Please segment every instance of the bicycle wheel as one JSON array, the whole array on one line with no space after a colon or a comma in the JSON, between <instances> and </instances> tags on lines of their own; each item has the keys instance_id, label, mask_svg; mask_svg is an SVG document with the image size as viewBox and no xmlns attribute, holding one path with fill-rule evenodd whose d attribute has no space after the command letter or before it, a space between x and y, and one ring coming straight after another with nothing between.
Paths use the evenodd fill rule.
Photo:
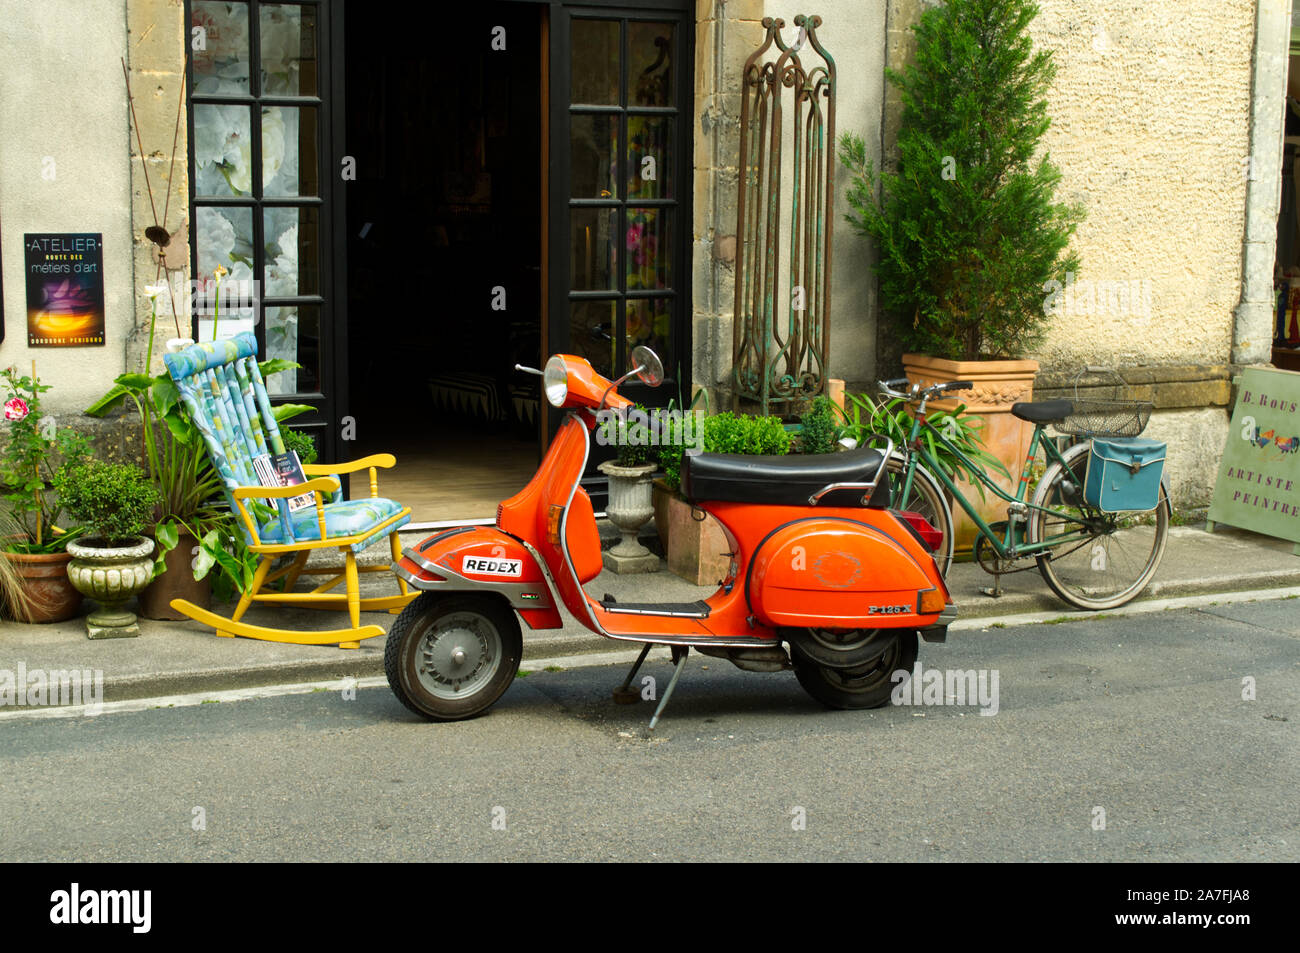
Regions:
<instances>
[{"instance_id":1,"label":"bicycle wheel","mask_svg":"<svg viewBox=\"0 0 1300 953\"><path fill-rule=\"evenodd\" d=\"M1029 521L1029 542L1038 542L1062 535L1062 542L1037 557L1040 572L1051 589L1067 603L1085 610L1111 609L1128 603L1145 588L1158 569L1165 548L1171 508L1162 484L1158 505L1153 511L1104 514L1084 505L1082 494L1090 450L1089 443L1079 443L1065 452L1066 467L1055 461L1048 467L1034 495L1033 505L1052 509L1032 509Z\"/></svg>"},{"instance_id":2,"label":"bicycle wheel","mask_svg":"<svg viewBox=\"0 0 1300 953\"><path fill-rule=\"evenodd\" d=\"M901 499L906 464L900 455L891 455L887 460L888 471L891 487L891 505L893 509L915 512L926 518L940 533L942 538L934 553L934 557L941 575L946 576L952 561L954 542L953 521L946 495L941 485L927 470L918 463L915 469L910 492L906 500Z\"/></svg>"}]
</instances>

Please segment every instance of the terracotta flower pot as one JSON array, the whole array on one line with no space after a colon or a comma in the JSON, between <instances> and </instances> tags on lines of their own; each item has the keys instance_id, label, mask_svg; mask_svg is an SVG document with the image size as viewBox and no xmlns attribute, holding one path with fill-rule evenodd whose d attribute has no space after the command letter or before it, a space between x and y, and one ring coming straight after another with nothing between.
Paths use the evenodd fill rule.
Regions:
<instances>
[{"instance_id":1,"label":"terracotta flower pot","mask_svg":"<svg viewBox=\"0 0 1300 953\"><path fill-rule=\"evenodd\" d=\"M83 598L70 581L66 569L73 556L66 552L47 554L30 554L3 552L4 557L12 564L23 581L23 588L28 597L28 607L10 607L16 621L28 623L52 623L70 619L80 612Z\"/></svg>"},{"instance_id":2,"label":"terracotta flower pot","mask_svg":"<svg viewBox=\"0 0 1300 953\"><path fill-rule=\"evenodd\" d=\"M653 500L656 526L663 544L669 570L680 577L696 585L713 585L724 579L730 567L730 547L721 525L711 516L705 515L701 521L694 517L703 513L668 489L661 480L654 483Z\"/></svg>"},{"instance_id":3,"label":"terracotta flower pot","mask_svg":"<svg viewBox=\"0 0 1300 953\"><path fill-rule=\"evenodd\" d=\"M177 546L164 556L165 571L145 587L139 596L138 614L147 619L176 621L189 618L171 608L170 603L173 599L183 599L205 609L211 608L211 579L194 580L191 566L194 548L199 541L191 534L181 533Z\"/></svg>"},{"instance_id":4,"label":"terracotta flower pot","mask_svg":"<svg viewBox=\"0 0 1300 953\"><path fill-rule=\"evenodd\" d=\"M952 398L930 402L929 408L951 411L959 404L965 404L967 413L984 419L984 426L980 433L986 449L1005 466L1011 477L992 472L988 473L995 484L1013 496L1033 432L1033 425L1015 417L1009 412L1013 403L1032 400L1033 385L1039 366L1035 360L955 361L914 354L904 354L903 361L908 381L926 386L941 382L967 380L974 385L972 390L955 393ZM985 490L985 500L980 500L979 489L960 479L957 485L985 522L995 522L1007 519L1007 504L990 491ZM960 555L970 555L978 529L960 506L952 505L954 521L955 552Z\"/></svg>"}]
</instances>

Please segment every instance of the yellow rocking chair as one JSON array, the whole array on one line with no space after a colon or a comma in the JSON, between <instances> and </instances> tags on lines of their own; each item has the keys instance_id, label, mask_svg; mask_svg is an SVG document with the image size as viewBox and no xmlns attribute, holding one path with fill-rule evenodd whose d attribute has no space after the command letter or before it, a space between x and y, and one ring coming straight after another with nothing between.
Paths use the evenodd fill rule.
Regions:
<instances>
[{"instance_id":1,"label":"yellow rocking chair","mask_svg":"<svg viewBox=\"0 0 1300 953\"><path fill-rule=\"evenodd\" d=\"M357 554L387 535L393 562L401 559L397 530L410 520L410 509L378 495L377 469L395 466L392 454L377 454L345 464L302 466L307 482L291 487L261 486L252 463L256 456L286 451L257 365L255 336L249 331L226 341L198 343L163 359L193 422L203 436L211 460L222 479L228 501L248 550L260 557L249 591L242 594L229 620L179 598L170 605L188 617L215 628L217 634L299 644L338 644L340 648L358 648L360 640L385 634L381 625L361 625L361 611L399 611L418 595L397 577L398 595L361 598L359 580L360 573L390 571L391 565L357 566ZM350 628L325 631L278 629L240 621L252 603L349 611ZM370 496L344 501L338 475L368 469ZM306 568L312 550L337 548L343 556L343 566ZM311 591L291 591L301 575L324 575L330 577ZM311 493L315 507L289 511L288 499ZM276 507L276 516L264 518L248 500L264 500ZM275 561L292 554L292 561L273 571ZM282 582L281 591L263 592L264 587Z\"/></svg>"}]
</instances>

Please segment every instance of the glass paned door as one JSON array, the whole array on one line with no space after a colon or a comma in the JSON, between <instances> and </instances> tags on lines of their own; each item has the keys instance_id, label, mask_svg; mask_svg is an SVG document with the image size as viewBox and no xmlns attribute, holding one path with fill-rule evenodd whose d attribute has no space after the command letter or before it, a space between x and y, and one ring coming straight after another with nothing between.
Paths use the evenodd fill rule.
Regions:
<instances>
[{"instance_id":1,"label":"glass paned door","mask_svg":"<svg viewBox=\"0 0 1300 953\"><path fill-rule=\"evenodd\" d=\"M572 10L558 29L564 70L551 78L559 107L552 120L564 133L554 147L562 168L563 229L556 233L564 261L552 272L568 283L563 296L553 300L552 322L566 324L567 338L552 336L553 343L587 358L600 373L612 378L626 372L629 352L641 343L653 347L674 379L684 355L689 235L684 233L689 205L683 188L687 167L683 121L690 104L682 101L690 21L668 11Z\"/></svg>"},{"instance_id":2,"label":"glass paned door","mask_svg":"<svg viewBox=\"0 0 1300 953\"><path fill-rule=\"evenodd\" d=\"M226 338L247 330L255 330L263 357L294 361L303 366L271 376L266 385L271 396L316 404L325 420L331 380L329 322L327 183L322 181L326 117L321 68L329 10L323 1L267 2L260 0L189 0L191 213L194 277L205 289L195 296L194 334L199 341Z\"/></svg>"}]
</instances>

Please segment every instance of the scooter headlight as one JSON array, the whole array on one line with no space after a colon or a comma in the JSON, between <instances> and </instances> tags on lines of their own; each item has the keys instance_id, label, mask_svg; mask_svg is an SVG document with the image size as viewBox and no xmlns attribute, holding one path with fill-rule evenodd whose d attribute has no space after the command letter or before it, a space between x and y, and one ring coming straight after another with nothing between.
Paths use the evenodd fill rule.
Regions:
<instances>
[{"instance_id":1,"label":"scooter headlight","mask_svg":"<svg viewBox=\"0 0 1300 953\"><path fill-rule=\"evenodd\" d=\"M555 355L550 358L545 367L543 375L543 387L547 401L556 408L562 407L567 397L568 387L568 370L561 356Z\"/></svg>"}]
</instances>

